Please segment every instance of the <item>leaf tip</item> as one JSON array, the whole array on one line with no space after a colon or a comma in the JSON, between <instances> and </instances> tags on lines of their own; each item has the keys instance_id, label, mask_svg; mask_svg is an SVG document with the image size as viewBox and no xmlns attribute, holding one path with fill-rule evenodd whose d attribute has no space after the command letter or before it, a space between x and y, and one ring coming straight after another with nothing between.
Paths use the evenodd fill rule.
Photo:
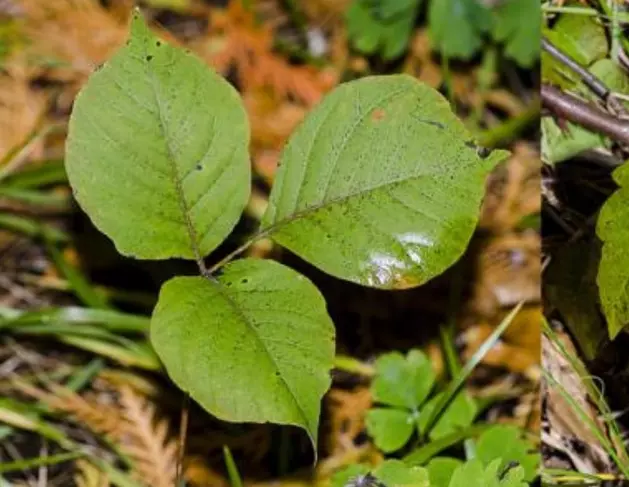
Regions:
<instances>
[{"instance_id":1,"label":"leaf tip","mask_svg":"<svg viewBox=\"0 0 629 487\"><path fill-rule=\"evenodd\" d=\"M149 28L140 8L139 7L135 7L132 14L130 32L130 38L142 38L147 37L151 34Z\"/></svg>"}]
</instances>

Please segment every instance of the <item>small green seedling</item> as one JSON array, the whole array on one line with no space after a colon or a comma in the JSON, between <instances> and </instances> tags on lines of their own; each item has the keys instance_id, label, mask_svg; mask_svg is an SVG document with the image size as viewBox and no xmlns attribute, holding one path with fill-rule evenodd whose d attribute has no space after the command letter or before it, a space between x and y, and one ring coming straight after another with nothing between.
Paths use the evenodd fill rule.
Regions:
<instances>
[{"instance_id":1,"label":"small green seedling","mask_svg":"<svg viewBox=\"0 0 629 487\"><path fill-rule=\"evenodd\" d=\"M399 486L430 487L430 482L427 469L420 467L412 467L405 464L399 460L390 459L383 462L375 469L371 471L368 466L360 464L350 466L336 473L333 477L331 483L331 487L390 487Z\"/></svg>"},{"instance_id":2,"label":"small green seedling","mask_svg":"<svg viewBox=\"0 0 629 487\"><path fill-rule=\"evenodd\" d=\"M386 460L374 470L370 471L366 465L352 465L334 475L330 487L477 487L530 487L524 479L525 475L524 469L515 463L502 467L503 460L499 458L486 465L476 459L454 465L452 471L445 475L440 477L434 474L431 468L410 467L399 460Z\"/></svg>"},{"instance_id":3,"label":"small green seedling","mask_svg":"<svg viewBox=\"0 0 629 487\"><path fill-rule=\"evenodd\" d=\"M204 259L231 233L250 197L249 124L238 92L197 57L158 39L150 31L139 13L134 13L129 42L92 76L75 101L67 141L66 169L77 202L123 255L140 259L188 259L198 262L199 276L178 276L163 284L150 326L150 341L173 381L209 412L226 421L290 424L304 428L316 445L321 398L329 387L335 349L335 332L322 295L306 277L274 260L234 259L259 238L269 238L330 275L367 286L392 290L419 286L449 268L463 253L476 226L486 175L509 153L495 150L487 157L480 157L468 131L439 93L407 75L369 77L340 85L315 107L291 136L282 153L280 165L259 230L235 252L208 268Z\"/></svg>"},{"instance_id":4,"label":"small green seedling","mask_svg":"<svg viewBox=\"0 0 629 487\"><path fill-rule=\"evenodd\" d=\"M382 355L375 363L376 374L372 383L371 390L376 406L369 410L366 417L367 430L374 440L375 445L384 453L394 453L409 445L415 432L418 446L440 441L457 432L468 430L473 424L478 411L477 405L465 390L457 393L431 428L427 428L429 420L434 414L434 407L439 403L444 392L434 393L436 376L429 359L420 350L410 350L406 357L397 352ZM534 451L534 446L522 437L522 431L514 425L494 425L479 434L474 446L475 458L487 466L497 458L502 459L500 466L506 468L513 463L521 467L527 482L536 478L540 455ZM454 471L464 463L460 460L447 457L433 457L427 465L433 483L438 480L440 485L447 487ZM415 456L412 451L406 458L409 464L415 464Z\"/></svg>"},{"instance_id":5,"label":"small green seedling","mask_svg":"<svg viewBox=\"0 0 629 487\"><path fill-rule=\"evenodd\" d=\"M380 357L376 363L376 375L371 388L374 401L381 405L370 410L367 415L367 428L374 440L377 447L386 453L397 451L407 444L414 432L421 436L427 436L434 440L471 425L477 413L478 409L474 401L465 391L458 393L433 427L428 432L427 425L436 405L442 397L443 393L430 395L435 386L436 375L428 358L420 350L411 350L406 358L398 352L389 353Z\"/></svg>"}]
</instances>

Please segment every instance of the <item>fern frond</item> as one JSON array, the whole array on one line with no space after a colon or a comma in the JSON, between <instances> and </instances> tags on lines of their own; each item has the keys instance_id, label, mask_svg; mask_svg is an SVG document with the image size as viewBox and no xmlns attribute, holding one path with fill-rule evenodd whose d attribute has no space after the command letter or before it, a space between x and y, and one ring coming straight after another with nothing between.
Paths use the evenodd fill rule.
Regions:
<instances>
[{"instance_id":1,"label":"fern frond","mask_svg":"<svg viewBox=\"0 0 629 487\"><path fill-rule=\"evenodd\" d=\"M122 448L134 461L135 476L151 487L172 487L175 483L178 447L176 441L168 438L168 423L164 420L158 421L155 417L155 410L153 406L135 393L128 387L122 387L120 399L126 424L125 429L128 435L128 440Z\"/></svg>"},{"instance_id":2,"label":"fern frond","mask_svg":"<svg viewBox=\"0 0 629 487\"><path fill-rule=\"evenodd\" d=\"M85 459L78 459L75 463L76 472L74 476L74 482L77 487L109 487L110 482L107 474Z\"/></svg>"},{"instance_id":3,"label":"fern frond","mask_svg":"<svg viewBox=\"0 0 629 487\"><path fill-rule=\"evenodd\" d=\"M57 384L48 384L49 392L25 383L16 381L14 385L22 392L41 401L54 411L67 414L76 422L84 425L92 431L110 438L120 438L123 433L123 420L120 411L111 406L90 401L70 390Z\"/></svg>"}]
</instances>

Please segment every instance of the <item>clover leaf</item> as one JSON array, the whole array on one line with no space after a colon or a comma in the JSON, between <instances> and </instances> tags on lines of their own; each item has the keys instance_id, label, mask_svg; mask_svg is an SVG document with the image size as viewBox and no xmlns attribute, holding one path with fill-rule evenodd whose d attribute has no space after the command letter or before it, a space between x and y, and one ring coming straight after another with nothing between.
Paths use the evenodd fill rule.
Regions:
<instances>
[{"instance_id":1,"label":"clover leaf","mask_svg":"<svg viewBox=\"0 0 629 487\"><path fill-rule=\"evenodd\" d=\"M414 430L415 421L412 414L405 410L389 408L375 408L368 411L366 418L366 423L369 433L373 436L376 446L382 451L387 453L396 451L403 447L409 440Z\"/></svg>"},{"instance_id":2,"label":"clover leaf","mask_svg":"<svg viewBox=\"0 0 629 487\"><path fill-rule=\"evenodd\" d=\"M340 470L333 475L331 479L330 486L333 487L344 487L354 480L360 476L367 475L370 471L370 467L366 465L362 464L352 464Z\"/></svg>"},{"instance_id":3,"label":"clover leaf","mask_svg":"<svg viewBox=\"0 0 629 487\"><path fill-rule=\"evenodd\" d=\"M521 465L525 473L524 479L529 482L536 477L538 468L540 461L540 456L538 452L532 453L535 446L528 441L522 438L522 431L517 427L513 425L497 425L480 434L476 446L476 457L488 465L495 459L501 457L503 460L502 468L511 462L516 462Z\"/></svg>"},{"instance_id":4,"label":"clover leaf","mask_svg":"<svg viewBox=\"0 0 629 487\"><path fill-rule=\"evenodd\" d=\"M479 459L475 459L467 462L459 467L453 474L448 487L528 487L528 485L524 480L524 469L520 466L506 470L502 466L502 459L498 458L485 467Z\"/></svg>"},{"instance_id":5,"label":"clover leaf","mask_svg":"<svg viewBox=\"0 0 629 487\"><path fill-rule=\"evenodd\" d=\"M374 476L386 485L390 487L396 486L405 487L430 487L429 475L427 469L420 467L412 467L399 460L387 460L381 464L373 472Z\"/></svg>"},{"instance_id":6,"label":"clover leaf","mask_svg":"<svg viewBox=\"0 0 629 487\"><path fill-rule=\"evenodd\" d=\"M449 487L449 484L454 473L464 462L456 458L444 457L436 457L431 460L426 467L429 473L430 483L430 487Z\"/></svg>"},{"instance_id":7,"label":"clover leaf","mask_svg":"<svg viewBox=\"0 0 629 487\"><path fill-rule=\"evenodd\" d=\"M372 436L377 447L384 452L389 453L400 449L407 443L415 430L419 407L425 402L434 385L436 377L431 364L427 357L419 350L411 350L405 358L399 351L383 355L376 361L376 376L371 386L371 390L374 401L388 407L377 407L370 410L367 415L366 422L368 432Z\"/></svg>"},{"instance_id":8,"label":"clover leaf","mask_svg":"<svg viewBox=\"0 0 629 487\"><path fill-rule=\"evenodd\" d=\"M341 470L332 476L331 487L345 487L358 484L357 480L368 475L376 479L382 484L388 487L431 487L428 471L424 468L420 467L412 467L399 460L386 460L379 465L375 470L371 471L367 465L361 464L351 465Z\"/></svg>"},{"instance_id":9,"label":"clover leaf","mask_svg":"<svg viewBox=\"0 0 629 487\"><path fill-rule=\"evenodd\" d=\"M429 360L424 353L418 350L410 350L406 358L400 352L394 352L383 355L375 363L376 375L371 388L374 401L391 406L410 409L416 409L425 401L433 387L436 379L435 373Z\"/></svg>"}]
</instances>

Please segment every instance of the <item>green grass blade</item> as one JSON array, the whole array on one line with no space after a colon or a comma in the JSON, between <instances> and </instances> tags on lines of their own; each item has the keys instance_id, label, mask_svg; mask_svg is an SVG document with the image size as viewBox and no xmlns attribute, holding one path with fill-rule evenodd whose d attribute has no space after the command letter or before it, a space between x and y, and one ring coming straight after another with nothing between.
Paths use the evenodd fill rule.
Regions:
<instances>
[{"instance_id":1,"label":"green grass blade","mask_svg":"<svg viewBox=\"0 0 629 487\"><path fill-rule=\"evenodd\" d=\"M581 361L573 354L568 352L563 344L555 332L544 319L542 322L542 329L544 334L567 361L580 378L590 399L594 404L600 415L608 427L608 432L616 453L620 453L621 461L618 466L626 477L628 473L622 470L629 469L629 467L620 467L629 463L629 452L627 452L623 436L611 410L598 386Z\"/></svg>"},{"instance_id":2,"label":"green grass blade","mask_svg":"<svg viewBox=\"0 0 629 487\"><path fill-rule=\"evenodd\" d=\"M9 327L14 328L45 323L50 323L73 325L98 325L104 329L113 332L147 334L150 323L149 317L110 310L76 307L63 307L37 311L19 313L9 317L9 311L5 309L0 314L0 329Z\"/></svg>"},{"instance_id":3,"label":"green grass blade","mask_svg":"<svg viewBox=\"0 0 629 487\"><path fill-rule=\"evenodd\" d=\"M467 439L476 437L491 427L492 425L478 423L470 427L460 430L438 439L430 442L416 449L404 457L402 461L411 466L421 466L426 464L429 460L437 455L442 451L459 443Z\"/></svg>"},{"instance_id":4,"label":"green grass blade","mask_svg":"<svg viewBox=\"0 0 629 487\"><path fill-rule=\"evenodd\" d=\"M465 365L461 371L450 383L447 387L442 398L436 405L428 421L425 430L426 435L428 435L443 413L459 391L474 369L478 365L511 323L522 307L523 303L519 303L502 321L479 348Z\"/></svg>"},{"instance_id":5,"label":"green grass blade","mask_svg":"<svg viewBox=\"0 0 629 487\"><path fill-rule=\"evenodd\" d=\"M6 178L2 185L6 187L27 189L30 188L37 188L56 184L67 183L67 178L63 159L56 159L47 161L32 161L25 169Z\"/></svg>"},{"instance_id":6,"label":"green grass blade","mask_svg":"<svg viewBox=\"0 0 629 487\"><path fill-rule=\"evenodd\" d=\"M35 458L24 459L13 462L0 464L0 473L5 473L15 471L21 471L42 466L46 466L55 465L79 458L85 455L83 452L71 452L48 456L43 456Z\"/></svg>"},{"instance_id":7,"label":"green grass blade","mask_svg":"<svg viewBox=\"0 0 629 487\"><path fill-rule=\"evenodd\" d=\"M68 281L77 297L87 306L92 308L105 309L111 308L104 295L96 290L80 270L70 264L64 257L56 245L52 242L47 242L47 248L55 264L58 269Z\"/></svg>"},{"instance_id":8,"label":"green grass blade","mask_svg":"<svg viewBox=\"0 0 629 487\"><path fill-rule=\"evenodd\" d=\"M29 404L23 404L14 400L4 399L0 399L0 421L16 428L34 432L58 444L62 447L69 450L74 450L76 447L75 443L60 430L54 426L41 419L35 414L29 412L31 408Z\"/></svg>"},{"instance_id":9,"label":"green grass blade","mask_svg":"<svg viewBox=\"0 0 629 487\"><path fill-rule=\"evenodd\" d=\"M45 237L55 242L65 242L69 241L69 237L65 232L46 224L44 224L34 219L10 214L0 214L0 227L14 232L19 233L35 238Z\"/></svg>"},{"instance_id":10,"label":"green grass blade","mask_svg":"<svg viewBox=\"0 0 629 487\"><path fill-rule=\"evenodd\" d=\"M231 453L230 449L225 445L223 449L225 463L227 470L231 487L243 487L243 483L235 462Z\"/></svg>"}]
</instances>

